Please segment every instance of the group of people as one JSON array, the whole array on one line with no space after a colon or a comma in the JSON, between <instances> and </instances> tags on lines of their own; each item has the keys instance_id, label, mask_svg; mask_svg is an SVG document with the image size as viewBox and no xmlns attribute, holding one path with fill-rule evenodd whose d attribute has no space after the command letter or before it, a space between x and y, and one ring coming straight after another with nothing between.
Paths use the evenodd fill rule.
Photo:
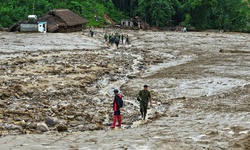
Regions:
<instances>
[{"instance_id":1,"label":"group of people","mask_svg":"<svg viewBox=\"0 0 250 150\"><path fill-rule=\"evenodd\" d=\"M126 36L123 34L120 35L120 34L116 32L117 33L113 34L109 33L110 34L105 33L103 39L104 37L104 41L109 44L113 46L113 44L115 44L117 49L118 49L118 47L121 41L121 44L130 44L129 37L127 34ZM94 36L94 32L91 27L90 29L89 27L89 34L92 38Z\"/></svg>"},{"instance_id":2,"label":"group of people","mask_svg":"<svg viewBox=\"0 0 250 150\"><path fill-rule=\"evenodd\" d=\"M123 106L123 104L122 95L120 94L118 89L114 89L114 95L115 93L113 104L113 109L114 113L113 118L113 122L111 126L111 129L115 128L115 126L120 127L121 127L122 119L121 111ZM137 98L138 102L139 100L140 106L141 117L144 121L146 118L148 106L149 101L152 108L152 101L150 92L148 90L149 85L144 85L144 89L139 92ZM118 48L120 42L123 44L129 44L129 39L128 35L124 36L122 33L121 35L118 33L113 34L109 33L110 34L105 33L104 36L104 41L112 45L115 43L117 48ZM93 38L94 32L91 27L89 30L91 38L92 36ZM116 122L118 122L118 125L116 125Z\"/></svg>"},{"instance_id":3,"label":"group of people","mask_svg":"<svg viewBox=\"0 0 250 150\"><path fill-rule=\"evenodd\" d=\"M111 45L115 44L117 49L118 49L118 47L121 41L121 44L129 44L129 39L128 35L124 36L122 33L121 35L118 33L113 34L109 33L110 34L105 33L104 36L104 40L105 42L110 44Z\"/></svg>"},{"instance_id":4,"label":"group of people","mask_svg":"<svg viewBox=\"0 0 250 150\"><path fill-rule=\"evenodd\" d=\"M111 126L111 129L114 129L116 125L117 120L118 122L118 123L117 127L121 127L122 119L121 111L123 106L123 104L122 95L120 94L118 89L114 89L114 92L113 90L115 97L114 95L113 108L114 113L113 118L113 122ZM150 91L148 91L148 85L144 85L144 89L139 92L137 98L137 99L140 103L140 107L141 117L144 121L146 118L148 106L149 101L152 108L152 100Z\"/></svg>"}]
</instances>

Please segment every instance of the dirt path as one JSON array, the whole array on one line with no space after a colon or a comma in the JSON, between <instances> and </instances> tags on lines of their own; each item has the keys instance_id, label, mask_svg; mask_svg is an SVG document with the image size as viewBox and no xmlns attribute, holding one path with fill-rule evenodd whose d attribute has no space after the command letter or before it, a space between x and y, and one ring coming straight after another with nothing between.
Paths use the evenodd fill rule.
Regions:
<instances>
[{"instance_id":1,"label":"dirt path","mask_svg":"<svg viewBox=\"0 0 250 150\"><path fill-rule=\"evenodd\" d=\"M3 136L0 140L0 148L9 149L166 149L170 150L203 149L214 149L245 150L250 149L249 141L250 121L249 82L250 38L249 34L233 33L222 33L190 32L186 33L172 32L131 31L127 30L123 31L131 37L131 45L122 45L118 50L113 47L106 46L102 41L102 31L97 29L98 33L93 39L80 33L64 34L29 34L1 33L1 89L6 94L1 96L1 111L14 110L24 106L33 113L41 111L47 116L56 115L68 128L68 132L58 132L52 128L47 132L40 134L14 135ZM119 88L124 96L125 105L123 114L124 118L123 128L119 130L107 130L107 125L112 114L110 107L113 88ZM136 95L144 84L148 84L153 95L154 106L149 112L147 123L139 121L138 104L135 99ZM2 131L6 133L7 125L22 119L28 124L29 120L22 117L7 115L8 121L6 121L6 114L1 116ZM47 107L37 108L26 101L35 101L31 104L37 104ZM90 112L98 111L97 117ZM32 88L38 95L29 92ZM17 92L21 88L14 85L22 85L21 92ZM80 114L70 112L85 111ZM39 121L44 119L33 117ZM79 120L82 116L89 116ZM50 96L50 101L46 100Z\"/></svg>"}]
</instances>

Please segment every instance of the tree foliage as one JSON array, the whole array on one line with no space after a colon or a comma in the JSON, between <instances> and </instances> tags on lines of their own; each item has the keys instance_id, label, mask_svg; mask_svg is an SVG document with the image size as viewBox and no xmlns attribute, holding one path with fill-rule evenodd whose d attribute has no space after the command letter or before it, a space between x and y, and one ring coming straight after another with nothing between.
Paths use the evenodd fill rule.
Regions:
<instances>
[{"instance_id":1,"label":"tree foliage","mask_svg":"<svg viewBox=\"0 0 250 150\"><path fill-rule=\"evenodd\" d=\"M160 26L160 27L165 26L170 22L171 18L174 13L174 9L173 8L170 0L139 0L138 2L138 6L139 6L136 12L140 16L144 18L146 22L150 23L151 25Z\"/></svg>"},{"instance_id":2,"label":"tree foliage","mask_svg":"<svg viewBox=\"0 0 250 150\"><path fill-rule=\"evenodd\" d=\"M184 10L187 10L185 11L186 13L185 18L186 23L189 23L196 27L196 28L201 29L205 29L208 25L209 16L212 8L216 5L217 1L215 0L188 0L185 4ZM187 17L189 18L186 18Z\"/></svg>"},{"instance_id":3,"label":"tree foliage","mask_svg":"<svg viewBox=\"0 0 250 150\"><path fill-rule=\"evenodd\" d=\"M49 10L61 8L69 9L90 21L89 25L97 26L101 26L105 23L104 14L108 14L114 21L119 24L121 19L130 18L137 16L141 17L141 18L152 26L156 26L160 27L182 25L189 25L194 27L199 30L210 28L221 29L232 31L243 31L250 32L250 0L83 0L12 0L0 0L0 27L8 27L20 20L26 20L28 15L34 14L40 16L48 12Z\"/></svg>"},{"instance_id":4,"label":"tree foliage","mask_svg":"<svg viewBox=\"0 0 250 150\"><path fill-rule=\"evenodd\" d=\"M233 31L243 31L246 27L248 21L249 23L249 8L246 2L242 2L241 4L238 0L218 0L218 2L211 12L211 16L210 20L212 25L213 23L215 28L216 28Z\"/></svg>"}]
</instances>

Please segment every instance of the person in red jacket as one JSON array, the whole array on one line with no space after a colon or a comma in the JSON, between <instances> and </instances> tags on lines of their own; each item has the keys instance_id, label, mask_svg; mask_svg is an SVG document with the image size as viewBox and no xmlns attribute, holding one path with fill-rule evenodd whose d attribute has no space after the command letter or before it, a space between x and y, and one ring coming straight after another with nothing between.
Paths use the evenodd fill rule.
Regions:
<instances>
[{"instance_id":1,"label":"person in red jacket","mask_svg":"<svg viewBox=\"0 0 250 150\"><path fill-rule=\"evenodd\" d=\"M114 93L115 95L113 103L114 116L113 117L113 122L111 126L111 129L115 128L116 122L117 121L118 121L118 125L116 126L121 127L122 118L120 110L122 108L123 104L122 96L123 95L119 94L119 90L118 89L114 89Z\"/></svg>"}]
</instances>

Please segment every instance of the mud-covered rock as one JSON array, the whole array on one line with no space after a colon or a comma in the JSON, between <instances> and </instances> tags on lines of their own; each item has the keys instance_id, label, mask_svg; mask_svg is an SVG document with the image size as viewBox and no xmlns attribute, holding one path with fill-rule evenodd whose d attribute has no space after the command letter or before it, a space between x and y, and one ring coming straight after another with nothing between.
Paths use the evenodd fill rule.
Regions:
<instances>
[{"instance_id":1,"label":"mud-covered rock","mask_svg":"<svg viewBox=\"0 0 250 150\"><path fill-rule=\"evenodd\" d=\"M58 132L63 132L68 130L68 126L64 124L60 123L62 124L58 124L57 127L56 127Z\"/></svg>"},{"instance_id":2,"label":"mud-covered rock","mask_svg":"<svg viewBox=\"0 0 250 150\"><path fill-rule=\"evenodd\" d=\"M49 129L45 122L39 122L41 123L37 123L36 128L36 130L43 132L45 132L49 131Z\"/></svg>"},{"instance_id":3,"label":"mud-covered rock","mask_svg":"<svg viewBox=\"0 0 250 150\"><path fill-rule=\"evenodd\" d=\"M53 117L45 117L45 122L48 127L53 127L58 123L58 119Z\"/></svg>"}]
</instances>

